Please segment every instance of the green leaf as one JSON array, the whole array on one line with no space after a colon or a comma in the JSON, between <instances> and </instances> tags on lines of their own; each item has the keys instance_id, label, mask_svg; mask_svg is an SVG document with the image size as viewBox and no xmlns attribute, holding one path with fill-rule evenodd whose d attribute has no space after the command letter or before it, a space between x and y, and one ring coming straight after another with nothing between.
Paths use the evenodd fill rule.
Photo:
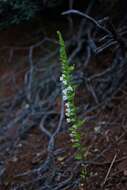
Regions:
<instances>
[{"instance_id":1,"label":"green leaf","mask_svg":"<svg viewBox=\"0 0 127 190\"><path fill-rule=\"evenodd\" d=\"M79 144L81 143L75 142L74 143L72 146L74 148L80 148L81 145Z\"/></svg>"},{"instance_id":2,"label":"green leaf","mask_svg":"<svg viewBox=\"0 0 127 190\"><path fill-rule=\"evenodd\" d=\"M82 160L82 157L80 153L78 153L75 155L75 159L78 160Z\"/></svg>"}]
</instances>

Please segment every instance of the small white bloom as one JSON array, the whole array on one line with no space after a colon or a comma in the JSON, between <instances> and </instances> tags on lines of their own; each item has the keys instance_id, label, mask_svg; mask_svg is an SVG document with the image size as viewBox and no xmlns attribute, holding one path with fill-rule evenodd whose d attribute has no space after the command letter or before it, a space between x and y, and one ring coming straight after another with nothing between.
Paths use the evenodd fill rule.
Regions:
<instances>
[{"instance_id":1,"label":"small white bloom","mask_svg":"<svg viewBox=\"0 0 127 190\"><path fill-rule=\"evenodd\" d=\"M63 81L64 81L66 77L65 74L62 74Z\"/></svg>"},{"instance_id":2,"label":"small white bloom","mask_svg":"<svg viewBox=\"0 0 127 190\"><path fill-rule=\"evenodd\" d=\"M65 115L70 118L70 113L66 112L65 111Z\"/></svg>"},{"instance_id":3,"label":"small white bloom","mask_svg":"<svg viewBox=\"0 0 127 190\"><path fill-rule=\"evenodd\" d=\"M68 118L66 119L69 124L71 122L70 118Z\"/></svg>"},{"instance_id":4,"label":"small white bloom","mask_svg":"<svg viewBox=\"0 0 127 190\"><path fill-rule=\"evenodd\" d=\"M73 135L71 134L68 135L71 137L73 137Z\"/></svg>"},{"instance_id":5,"label":"small white bloom","mask_svg":"<svg viewBox=\"0 0 127 190\"><path fill-rule=\"evenodd\" d=\"M73 125L72 128L77 129L77 126L75 125Z\"/></svg>"},{"instance_id":6,"label":"small white bloom","mask_svg":"<svg viewBox=\"0 0 127 190\"><path fill-rule=\"evenodd\" d=\"M65 75L63 73L60 77L60 81L63 81L61 82L66 81L65 79Z\"/></svg>"},{"instance_id":7,"label":"small white bloom","mask_svg":"<svg viewBox=\"0 0 127 190\"><path fill-rule=\"evenodd\" d=\"M72 139L73 137L75 136L71 133L69 134Z\"/></svg>"},{"instance_id":8,"label":"small white bloom","mask_svg":"<svg viewBox=\"0 0 127 190\"><path fill-rule=\"evenodd\" d=\"M71 142L74 143L76 141L73 139L71 139Z\"/></svg>"},{"instance_id":9,"label":"small white bloom","mask_svg":"<svg viewBox=\"0 0 127 190\"><path fill-rule=\"evenodd\" d=\"M71 109L70 108L66 108L66 112L69 113L71 113Z\"/></svg>"},{"instance_id":10,"label":"small white bloom","mask_svg":"<svg viewBox=\"0 0 127 190\"><path fill-rule=\"evenodd\" d=\"M63 89L62 93L63 91L63 95L65 95L66 97L67 93L67 89L65 89L67 88Z\"/></svg>"},{"instance_id":11,"label":"small white bloom","mask_svg":"<svg viewBox=\"0 0 127 190\"><path fill-rule=\"evenodd\" d=\"M73 139L75 138L75 134L71 132L70 135Z\"/></svg>"},{"instance_id":12,"label":"small white bloom","mask_svg":"<svg viewBox=\"0 0 127 190\"><path fill-rule=\"evenodd\" d=\"M63 80L63 84L66 85L67 85L67 81L65 80Z\"/></svg>"},{"instance_id":13,"label":"small white bloom","mask_svg":"<svg viewBox=\"0 0 127 190\"><path fill-rule=\"evenodd\" d=\"M64 95L63 98L64 102L65 101L67 100L67 96Z\"/></svg>"},{"instance_id":14,"label":"small white bloom","mask_svg":"<svg viewBox=\"0 0 127 190\"><path fill-rule=\"evenodd\" d=\"M76 131L72 131L71 134L73 134L73 136L76 135Z\"/></svg>"},{"instance_id":15,"label":"small white bloom","mask_svg":"<svg viewBox=\"0 0 127 190\"><path fill-rule=\"evenodd\" d=\"M74 117L73 119L71 115L71 121L74 122L75 122L75 121ZM77 128L76 127L76 129L77 129Z\"/></svg>"},{"instance_id":16,"label":"small white bloom","mask_svg":"<svg viewBox=\"0 0 127 190\"><path fill-rule=\"evenodd\" d=\"M72 133L71 133L68 135L72 138L70 139L74 139L74 137Z\"/></svg>"},{"instance_id":17,"label":"small white bloom","mask_svg":"<svg viewBox=\"0 0 127 190\"><path fill-rule=\"evenodd\" d=\"M70 108L70 104L68 102L64 104L67 106L65 107Z\"/></svg>"},{"instance_id":18,"label":"small white bloom","mask_svg":"<svg viewBox=\"0 0 127 190\"><path fill-rule=\"evenodd\" d=\"M73 88L70 86L68 86L67 91L73 91Z\"/></svg>"},{"instance_id":19,"label":"small white bloom","mask_svg":"<svg viewBox=\"0 0 127 190\"><path fill-rule=\"evenodd\" d=\"M63 77L61 75L60 80L61 81L63 81Z\"/></svg>"}]
</instances>

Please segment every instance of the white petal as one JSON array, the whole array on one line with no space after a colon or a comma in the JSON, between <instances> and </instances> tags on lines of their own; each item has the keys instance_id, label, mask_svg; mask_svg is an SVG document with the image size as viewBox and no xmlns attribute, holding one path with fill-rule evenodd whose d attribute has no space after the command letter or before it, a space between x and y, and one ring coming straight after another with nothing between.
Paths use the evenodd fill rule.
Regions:
<instances>
[{"instance_id":1,"label":"white petal","mask_svg":"<svg viewBox=\"0 0 127 190\"><path fill-rule=\"evenodd\" d=\"M67 99L67 97L65 96L63 96L63 100L66 101Z\"/></svg>"},{"instance_id":2,"label":"white petal","mask_svg":"<svg viewBox=\"0 0 127 190\"><path fill-rule=\"evenodd\" d=\"M67 89L64 89L63 92L64 95L68 94L67 93Z\"/></svg>"},{"instance_id":3,"label":"white petal","mask_svg":"<svg viewBox=\"0 0 127 190\"><path fill-rule=\"evenodd\" d=\"M66 85L67 85L67 81L65 80L63 80L63 84Z\"/></svg>"},{"instance_id":4,"label":"white petal","mask_svg":"<svg viewBox=\"0 0 127 190\"><path fill-rule=\"evenodd\" d=\"M68 86L67 90L69 91L73 91L73 88L70 86Z\"/></svg>"},{"instance_id":5,"label":"white petal","mask_svg":"<svg viewBox=\"0 0 127 190\"><path fill-rule=\"evenodd\" d=\"M77 129L77 126L75 125L73 125L72 128Z\"/></svg>"},{"instance_id":6,"label":"white petal","mask_svg":"<svg viewBox=\"0 0 127 190\"><path fill-rule=\"evenodd\" d=\"M69 124L71 122L70 118L68 118L66 119Z\"/></svg>"},{"instance_id":7,"label":"white petal","mask_svg":"<svg viewBox=\"0 0 127 190\"><path fill-rule=\"evenodd\" d=\"M60 80L61 81L63 81L63 77L61 75Z\"/></svg>"},{"instance_id":8,"label":"white petal","mask_svg":"<svg viewBox=\"0 0 127 190\"><path fill-rule=\"evenodd\" d=\"M66 108L66 112L71 113L71 112L70 108Z\"/></svg>"},{"instance_id":9,"label":"white petal","mask_svg":"<svg viewBox=\"0 0 127 190\"><path fill-rule=\"evenodd\" d=\"M70 107L69 103L65 103L66 107L69 108L70 108Z\"/></svg>"}]
</instances>

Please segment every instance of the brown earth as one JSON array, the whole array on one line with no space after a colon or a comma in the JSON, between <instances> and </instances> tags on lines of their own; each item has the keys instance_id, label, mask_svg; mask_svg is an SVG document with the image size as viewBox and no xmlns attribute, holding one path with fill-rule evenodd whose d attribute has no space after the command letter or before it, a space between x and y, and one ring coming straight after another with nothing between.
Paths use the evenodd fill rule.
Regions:
<instances>
[{"instance_id":1,"label":"brown earth","mask_svg":"<svg viewBox=\"0 0 127 190\"><path fill-rule=\"evenodd\" d=\"M127 87L125 86L104 109L89 114L89 116L94 116L93 120L85 124L82 129L83 143L86 148L86 160L87 178L82 182L83 186L78 188L81 190L127 190ZM8 136L12 136L11 140L0 136L0 145L2 152L0 152L0 159L2 163L4 161L3 175L1 175L0 190L10 190L15 189L14 185L20 185L25 187L20 189L37 189L33 185L33 177L28 175L21 175L22 173L31 171L38 166L43 163L47 155L47 148L48 140L45 134L36 126L28 132L28 133L23 139L16 136L17 131L16 129L12 128L8 130ZM0 54L1 58L0 71L0 76L5 82L1 82L0 93L0 98L13 96L16 92L10 81L3 79L16 74L16 83L19 89L21 87L26 67L27 69L26 58L27 53L24 51L15 52L11 61L8 62L8 58L11 50L9 47L6 51L1 50ZM69 177L70 173L75 171L74 149L73 148L67 131L60 131L56 138L55 146L56 150L63 150L63 153L56 157L55 163L57 168L62 172L57 177L58 184L65 178ZM1 33L0 38L1 43L5 44L4 38L7 37L6 31ZM56 110L60 112L60 103L58 98ZM5 46L12 46L17 37ZM78 168L75 175L79 175L80 172ZM45 174L47 178L50 176L50 172ZM79 93L79 100L83 95ZM1 173L2 171L2 165L1 167ZM73 190L69 188L68 190ZM16 137L16 139L12 137Z\"/></svg>"}]
</instances>

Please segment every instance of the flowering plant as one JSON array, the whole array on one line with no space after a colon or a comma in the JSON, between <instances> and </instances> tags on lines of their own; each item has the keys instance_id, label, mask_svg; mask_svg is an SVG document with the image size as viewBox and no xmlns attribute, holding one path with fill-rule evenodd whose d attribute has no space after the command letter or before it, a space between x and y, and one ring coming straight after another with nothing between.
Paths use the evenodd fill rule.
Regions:
<instances>
[{"instance_id":1,"label":"flowering plant","mask_svg":"<svg viewBox=\"0 0 127 190\"><path fill-rule=\"evenodd\" d=\"M61 34L58 30L57 33L59 38L60 48L60 58L62 66L62 74L60 78L60 80L62 83L62 96L65 103L66 110L65 111L66 118L67 122L71 124L71 126L69 129L71 140L73 144L72 146L77 149L77 154L76 152L75 159L78 160L83 160L84 156L84 149L81 143L81 135L79 130L84 123L85 121L80 119L77 115L77 111L74 101L76 86L73 82L73 80L72 75L74 70L74 66L69 64L65 47L65 44Z\"/></svg>"}]
</instances>

